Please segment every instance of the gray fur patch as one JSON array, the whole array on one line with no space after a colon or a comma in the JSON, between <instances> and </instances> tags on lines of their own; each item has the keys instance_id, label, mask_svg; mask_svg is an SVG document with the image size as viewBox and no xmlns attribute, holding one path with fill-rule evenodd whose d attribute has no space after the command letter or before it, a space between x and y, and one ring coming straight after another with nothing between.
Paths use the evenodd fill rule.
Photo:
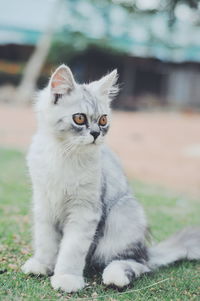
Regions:
<instances>
[{"instance_id":1,"label":"gray fur patch","mask_svg":"<svg viewBox=\"0 0 200 301\"><path fill-rule=\"evenodd\" d=\"M107 133L109 129L109 125L103 127L99 127L101 128L102 135L105 136Z\"/></svg>"},{"instance_id":2,"label":"gray fur patch","mask_svg":"<svg viewBox=\"0 0 200 301\"><path fill-rule=\"evenodd\" d=\"M92 95L88 89L84 86L82 88L83 100L85 103L85 105L90 106L92 109L94 113L94 116L99 116L98 103L98 102L95 96Z\"/></svg>"},{"instance_id":3,"label":"gray fur patch","mask_svg":"<svg viewBox=\"0 0 200 301\"><path fill-rule=\"evenodd\" d=\"M125 274L129 280L130 281L132 281L135 277L135 273L131 268L127 266L124 271L125 273Z\"/></svg>"},{"instance_id":4,"label":"gray fur patch","mask_svg":"<svg viewBox=\"0 0 200 301\"><path fill-rule=\"evenodd\" d=\"M82 126L77 126L73 124L71 124L71 130L72 130L78 133L82 132L84 129L84 127Z\"/></svg>"}]
</instances>

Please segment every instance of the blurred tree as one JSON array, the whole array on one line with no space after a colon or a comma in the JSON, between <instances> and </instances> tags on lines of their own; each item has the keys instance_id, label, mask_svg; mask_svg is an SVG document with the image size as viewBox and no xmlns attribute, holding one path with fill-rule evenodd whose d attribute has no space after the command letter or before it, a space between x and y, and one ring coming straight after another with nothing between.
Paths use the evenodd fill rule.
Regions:
<instances>
[{"instance_id":1,"label":"blurred tree","mask_svg":"<svg viewBox=\"0 0 200 301\"><path fill-rule=\"evenodd\" d=\"M126 42L127 36L120 36L117 42L116 35L114 35L109 31L112 26L110 18L111 13L117 6L121 8L121 10L126 12L127 18L127 26L131 26L130 22L131 18L138 19L141 15L141 25L145 28L145 24L143 26L142 22L150 22L149 16L156 17L157 13L161 13L162 17L166 16L165 19L172 31L176 18L175 12L177 5L184 4L194 9L198 9L198 4L200 0L167 0L145 1L145 5L142 0L103 0L99 1L93 0L88 0L83 2L79 0L63 0L66 5L65 10L69 12L66 18L66 26L64 26L59 34L55 37L47 60L52 63L58 64L58 53L60 62L68 62L74 56L90 47L95 47L99 49L105 49L110 52L114 52L127 53L129 48ZM92 7L96 9L103 20L105 30L104 37L92 38L90 34L90 27L88 32L85 28L85 24L88 22L87 17L79 8L82 3L87 4L86 9ZM161 41L152 32L148 31L148 34L152 44L153 43L161 44L167 47L171 42L165 36ZM71 21L67 22L69 16ZM114 39L117 43L114 44Z\"/></svg>"},{"instance_id":2,"label":"blurred tree","mask_svg":"<svg viewBox=\"0 0 200 301\"><path fill-rule=\"evenodd\" d=\"M176 7L180 4L185 4L189 6L189 7L194 9L198 9L198 5L200 1L200 0L167 0L166 3L166 7L165 7L169 14L169 26L173 26L173 23L174 25L176 19L175 12Z\"/></svg>"},{"instance_id":3,"label":"blurred tree","mask_svg":"<svg viewBox=\"0 0 200 301\"><path fill-rule=\"evenodd\" d=\"M41 38L32 55L24 68L24 74L17 90L16 97L20 103L29 102L33 95L40 72L49 52L50 47L53 43L48 59L51 62L58 64L58 56L61 63L67 61L80 51L81 52L88 48L90 46L94 46L116 52L118 48L120 52L127 52L129 42L127 38L126 34L113 38L110 29L110 12L115 5L126 11L129 16L133 15L152 16L158 12L164 12L168 14L168 23L172 28L176 18L175 12L177 5L184 4L194 9L198 9L200 0L156 0L152 6L151 1L146 2L146 7L142 0L103 0L99 1L95 0L87 0L83 1L79 0L54 0L55 4L52 15L49 19L49 25L46 31ZM84 3L97 8L103 19L105 24L105 37L95 38L86 32L83 25L85 21L88 17L82 15L81 10L76 9ZM55 20L62 3L66 4L65 10L68 14L69 19L75 20L73 24L70 22L66 16L66 26L62 27L60 34L58 34L52 43L52 38L56 24ZM152 39L156 42L156 38L153 35ZM144 22L148 22L148 19L144 18ZM167 43L164 39L161 43ZM117 47L114 45L120 45Z\"/></svg>"},{"instance_id":4,"label":"blurred tree","mask_svg":"<svg viewBox=\"0 0 200 301\"><path fill-rule=\"evenodd\" d=\"M142 0L104 0L104 1L119 5L126 9L130 12L145 13L145 14L150 13L155 13L160 10L163 10L167 12L169 16L169 26L173 25L176 19L175 12L176 7L181 4L184 4L191 8L196 9L198 9L200 1L200 0L161 0L156 1L154 5L156 7L152 8L153 7L151 4L151 0L149 0L149 4L147 6L146 4L146 10L144 5L142 11L139 4L142 3ZM94 1L95 3L95 0L91 0Z\"/></svg>"}]
</instances>

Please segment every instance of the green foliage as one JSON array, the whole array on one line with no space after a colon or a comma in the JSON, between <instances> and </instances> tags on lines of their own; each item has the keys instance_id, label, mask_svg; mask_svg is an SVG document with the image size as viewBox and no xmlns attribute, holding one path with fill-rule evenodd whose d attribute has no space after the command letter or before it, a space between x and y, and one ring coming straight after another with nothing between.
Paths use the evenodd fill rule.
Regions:
<instances>
[{"instance_id":1,"label":"green foliage","mask_svg":"<svg viewBox=\"0 0 200 301\"><path fill-rule=\"evenodd\" d=\"M33 277L24 275L19 268L30 255L32 251L30 245L31 235L30 231L31 227L30 217L29 213L31 196L24 155L16 151L6 150L1 149L0 152L0 164L1 168L0 179L0 300L32 300L36 301L43 300L95 300L114 301L119 300L123 301L134 300L164 300L168 301L173 300L200 300L200 290L199 263L191 262L183 262L171 267L161 269L153 274L144 276L134 281L128 289L121 293L111 288L106 288L102 285L100 275L88 280L88 286L80 292L72 295L53 290L50 286L50 282L48 277ZM199 222L200 209L199 208L199 202L195 200L189 200L168 192L160 188L155 187L138 182L134 184L137 197L140 199L146 209L152 227L152 231L159 240L165 237L183 226L195 224Z\"/></svg>"},{"instance_id":2,"label":"green foliage","mask_svg":"<svg viewBox=\"0 0 200 301\"><path fill-rule=\"evenodd\" d=\"M175 10L177 6L181 4L185 4L189 7L194 9L198 9L198 4L200 1L198 0L166 0L166 6L163 8L168 12L169 18L169 26L173 26L176 20L175 14Z\"/></svg>"},{"instance_id":3,"label":"green foliage","mask_svg":"<svg viewBox=\"0 0 200 301\"><path fill-rule=\"evenodd\" d=\"M190 61L198 58L198 51L199 47L198 40L192 39L185 36L185 41L175 39L176 34L182 35L185 27L193 34L197 31L199 26L198 15L191 21L183 21L176 17L175 10L179 5L184 4L193 9L199 10L198 5L200 0L169 0L161 1L151 7L146 6L141 7L142 0L138 1L118 0L104 0L100 1L92 0L83 1L77 0L63 0L63 11L66 16L66 21L61 30L60 33L56 33L47 61L57 65L63 62L69 63L78 54L83 53L88 49L94 47L108 52L141 56L154 56L160 59L175 60L180 56L186 60ZM161 35L156 29L155 24L161 28Z\"/></svg>"},{"instance_id":4,"label":"green foliage","mask_svg":"<svg viewBox=\"0 0 200 301\"><path fill-rule=\"evenodd\" d=\"M51 47L47 60L49 62L55 64L64 63L62 62L68 63L74 56L88 48L88 44L87 37L82 34L83 33L77 32L68 32L65 28L54 40Z\"/></svg>"}]
</instances>

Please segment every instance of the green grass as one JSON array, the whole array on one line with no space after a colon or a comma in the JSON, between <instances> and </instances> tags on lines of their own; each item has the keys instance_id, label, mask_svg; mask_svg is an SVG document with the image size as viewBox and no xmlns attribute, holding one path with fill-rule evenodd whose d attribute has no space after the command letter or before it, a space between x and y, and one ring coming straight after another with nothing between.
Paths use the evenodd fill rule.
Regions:
<instances>
[{"instance_id":1,"label":"green grass","mask_svg":"<svg viewBox=\"0 0 200 301\"><path fill-rule=\"evenodd\" d=\"M30 230L31 228L29 211L30 207L31 189L27 174L24 155L16 151L8 150L0 150L0 300L80 300L84 298L99 300L109 301L122 300L200 300L200 267L198 262L183 262L167 268L163 268L152 274L146 275L134 281L128 289L121 294L116 290L104 287L101 283L101 278L98 276L92 279L88 279L89 286L78 293L71 295L55 291L50 287L49 277L33 277L24 275L20 270L22 263L30 256L32 251L30 246L31 236ZM134 184L136 195L144 205L154 237L159 240L187 225L198 224L200 213L200 205L198 201L178 196L165 190L138 182ZM129 293L130 289L135 291Z\"/></svg>"}]
</instances>

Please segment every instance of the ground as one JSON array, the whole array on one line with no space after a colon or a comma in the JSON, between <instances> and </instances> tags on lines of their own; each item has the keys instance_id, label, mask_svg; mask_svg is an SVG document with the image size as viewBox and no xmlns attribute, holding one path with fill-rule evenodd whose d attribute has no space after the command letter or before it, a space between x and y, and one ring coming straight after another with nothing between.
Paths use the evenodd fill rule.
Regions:
<instances>
[{"instance_id":1,"label":"ground","mask_svg":"<svg viewBox=\"0 0 200 301\"><path fill-rule=\"evenodd\" d=\"M123 163L127 175L132 178L159 185L192 197L200 198L200 114L167 112L139 112L135 113L119 112L114 112L110 132L107 138L107 141L120 157ZM0 105L0 146L12 147L22 150L27 150L32 135L36 128L35 117L31 108L17 107Z\"/></svg>"},{"instance_id":2,"label":"ground","mask_svg":"<svg viewBox=\"0 0 200 301\"><path fill-rule=\"evenodd\" d=\"M112 288L106 288L102 285L100 276L87 279L88 285L85 289L78 293L71 295L52 290L48 277L33 277L24 275L19 268L32 253L31 243L31 225L30 210L31 188L25 164L25 153L36 127L35 118L30 108L0 106L0 227L0 300L80 300L126 301L138 300L142 301L151 300L167 301L174 300L200 300L200 281L199 274L200 270L198 262L182 262L170 267L163 268L152 274L146 275L132 282L129 288L120 293ZM199 224L200 209L199 207L200 187L200 115L196 114L167 113L162 112L146 113L130 113L114 112L111 130L108 137L108 142L121 158L131 184L134 188L136 196L141 202L145 208L154 239L159 241L187 225Z\"/></svg>"},{"instance_id":3,"label":"ground","mask_svg":"<svg viewBox=\"0 0 200 301\"><path fill-rule=\"evenodd\" d=\"M72 295L53 290L50 286L50 282L48 277L34 277L25 275L20 271L20 267L32 253L31 244L31 231L30 206L31 188L28 179L25 165L24 154L18 151L3 149L0 152L0 164L1 168L0 179L0 275L0 300L31 300L35 301L46 300L91 300L95 301L99 300L106 301L145 301L149 300L166 301L175 300L179 301L194 300L200 300L200 268L198 262L182 262L170 267L163 268L151 274L142 277L132 282L130 286L120 293L116 290L111 288L106 288L102 285L100 276L86 279L88 284L87 287L78 293ZM162 189L136 181L134 181L134 186L137 197L141 202L144 205L155 240L161 240L176 231L187 225L199 224L199 202L192 199L180 198L180 196Z\"/></svg>"}]
</instances>

